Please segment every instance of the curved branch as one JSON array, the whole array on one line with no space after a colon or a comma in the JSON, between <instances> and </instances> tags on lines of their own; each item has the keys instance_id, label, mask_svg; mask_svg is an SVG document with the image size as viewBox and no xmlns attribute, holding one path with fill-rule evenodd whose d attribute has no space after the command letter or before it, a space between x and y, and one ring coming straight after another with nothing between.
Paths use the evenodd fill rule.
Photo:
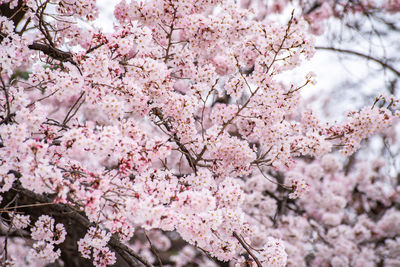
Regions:
<instances>
[{"instance_id":1,"label":"curved branch","mask_svg":"<svg viewBox=\"0 0 400 267\"><path fill-rule=\"evenodd\" d=\"M124 244L122 243L117 239L113 237L110 238L109 244L117 251L121 250L125 252L127 254L136 259L146 266L147 267L152 267L154 266L150 263L144 258L138 254L130 248Z\"/></svg>"},{"instance_id":2,"label":"curved branch","mask_svg":"<svg viewBox=\"0 0 400 267\"><path fill-rule=\"evenodd\" d=\"M71 63L75 64L74 60L73 62L73 57L71 53L63 51L46 44L35 42L28 46L30 49L40 51L49 56L53 58L64 62L67 61L71 62Z\"/></svg>"},{"instance_id":3,"label":"curved branch","mask_svg":"<svg viewBox=\"0 0 400 267\"><path fill-rule=\"evenodd\" d=\"M82 72L77 63L73 60L73 56L72 53L63 51L54 47L50 45L45 44L36 42L34 42L30 45L28 45L28 48L39 51L43 52L43 53L52 58L58 60L62 62L69 62L72 64L77 68L82 76Z\"/></svg>"},{"instance_id":4,"label":"curved branch","mask_svg":"<svg viewBox=\"0 0 400 267\"><path fill-rule=\"evenodd\" d=\"M320 50L324 50L337 52L354 55L360 57L376 62L384 68L388 69L398 76L399 78L400 76L400 71L399 71L392 66L385 62L379 59L372 56L355 51L346 49L342 49L331 47L326 47L316 46L315 48Z\"/></svg>"}]
</instances>

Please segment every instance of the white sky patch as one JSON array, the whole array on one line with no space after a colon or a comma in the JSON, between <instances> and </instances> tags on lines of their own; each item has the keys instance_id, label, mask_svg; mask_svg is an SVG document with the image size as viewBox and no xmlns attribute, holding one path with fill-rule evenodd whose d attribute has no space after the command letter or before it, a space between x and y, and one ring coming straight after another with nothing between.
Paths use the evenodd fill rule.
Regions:
<instances>
[{"instance_id":1,"label":"white sky patch","mask_svg":"<svg viewBox=\"0 0 400 267\"><path fill-rule=\"evenodd\" d=\"M114 25L116 21L114 17L114 9L116 5L121 1L118 0L97 0L97 4L99 8L99 17L94 21L94 25L103 29L105 32L110 33L114 31Z\"/></svg>"}]
</instances>

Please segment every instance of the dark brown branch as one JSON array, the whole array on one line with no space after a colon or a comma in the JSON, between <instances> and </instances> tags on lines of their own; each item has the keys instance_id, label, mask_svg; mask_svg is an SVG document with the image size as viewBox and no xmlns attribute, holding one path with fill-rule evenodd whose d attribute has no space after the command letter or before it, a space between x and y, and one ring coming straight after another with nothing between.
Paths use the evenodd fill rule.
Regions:
<instances>
[{"instance_id":1,"label":"dark brown branch","mask_svg":"<svg viewBox=\"0 0 400 267\"><path fill-rule=\"evenodd\" d=\"M140 266L138 262L127 254L124 250L118 247L114 247L115 251L130 265L128 266L138 267Z\"/></svg>"},{"instance_id":2,"label":"dark brown branch","mask_svg":"<svg viewBox=\"0 0 400 267\"><path fill-rule=\"evenodd\" d=\"M256 263L258 267L262 267L262 265L258 259L251 250L242 239L236 232L233 232L233 236L237 239L242 246L254 260Z\"/></svg>"},{"instance_id":3,"label":"dark brown branch","mask_svg":"<svg viewBox=\"0 0 400 267\"><path fill-rule=\"evenodd\" d=\"M117 239L113 237L112 236L109 242L109 243L117 252L121 250L125 252L125 253L141 262L141 263L147 267L152 267L154 266L150 263L144 258L138 254L130 248L129 247L122 243Z\"/></svg>"},{"instance_id":4,"label":"dark brown branch","mask_svg":"<svg viewBox=\"0 0 400 267\"><path fill-rule=\"evenodd\" d=\"M54 59L56 59L63 62L70 62L75 65L77 64L73 61L73 55L69 52L65 52L63 51L46 44L35 42L28 46L30 49L40 51Z\"/></svg>"}]
</instances>

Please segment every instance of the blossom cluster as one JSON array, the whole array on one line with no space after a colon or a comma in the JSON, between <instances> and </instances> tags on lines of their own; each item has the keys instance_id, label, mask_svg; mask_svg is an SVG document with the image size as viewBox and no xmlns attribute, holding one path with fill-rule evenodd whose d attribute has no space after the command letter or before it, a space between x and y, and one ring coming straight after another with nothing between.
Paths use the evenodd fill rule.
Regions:
<instances>
[{"instance_id":1,"label":"blossom cluster","mask_svg":"<svg viewBox=\"0 0 400 267\"><path fill-rule=\"evenodd\" d=\"M49 263L53 262L60 257L61 252L60 248L54 251L54 246L63 243L65 240L67 233L63 225L59 224L54 225L55 222L54 219L47 215L41 215L35 223L35 226L30 230L32 231L31 235L32 239L37 241L33 246L30 252L30 257L40 261L44 263Z\"/></svg>"}]
</instances>

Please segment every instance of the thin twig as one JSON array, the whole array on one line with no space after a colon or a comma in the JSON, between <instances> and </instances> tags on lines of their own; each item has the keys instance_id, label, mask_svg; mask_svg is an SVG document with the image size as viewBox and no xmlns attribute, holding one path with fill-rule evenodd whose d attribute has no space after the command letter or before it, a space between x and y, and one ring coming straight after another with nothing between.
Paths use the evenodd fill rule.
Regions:
<instances>
[{"instance_id":1,"label":"thin twig","mask_svg":"<svg viewBox=\"0 0 400 267\"><path fill-rule=\"evenodd\" d=\"M70 116L70 115L72 111L82 98L84 96L85 92L83 91L79 97L71 107L68 112L62 124L62 125L66 125L69 121L76 113L80 107L81 105L81 104L78 106L74 113Z\"/></svg>"},{"instance_id":2,"label":"thin twig","mask_svg":"<svg viewBox=\"0 0 400 267\"><path fill-rule=\"evenodd\" d=\"M157 252L150 239L145 230L144 229L144 233L146 237L146 238L148 241L150 245L151 250L155 256L156 256L161 267L163 266L162 262Z\"/></svg>"},{"instance_id":3,"label":"thin twig","mask_svg":"<svg viewBox=\"0 0 400 267\"><path fill-rule=\"evenodd\" d=\"M8 212L7 210L13 209L24 208L31 207L44 206L49 205L53 205L56 203L50 202L48 203L40 203L25 205L10 207L6 207L2 209L0 209L0 212Z\"/></svg>"}]
</instances>

